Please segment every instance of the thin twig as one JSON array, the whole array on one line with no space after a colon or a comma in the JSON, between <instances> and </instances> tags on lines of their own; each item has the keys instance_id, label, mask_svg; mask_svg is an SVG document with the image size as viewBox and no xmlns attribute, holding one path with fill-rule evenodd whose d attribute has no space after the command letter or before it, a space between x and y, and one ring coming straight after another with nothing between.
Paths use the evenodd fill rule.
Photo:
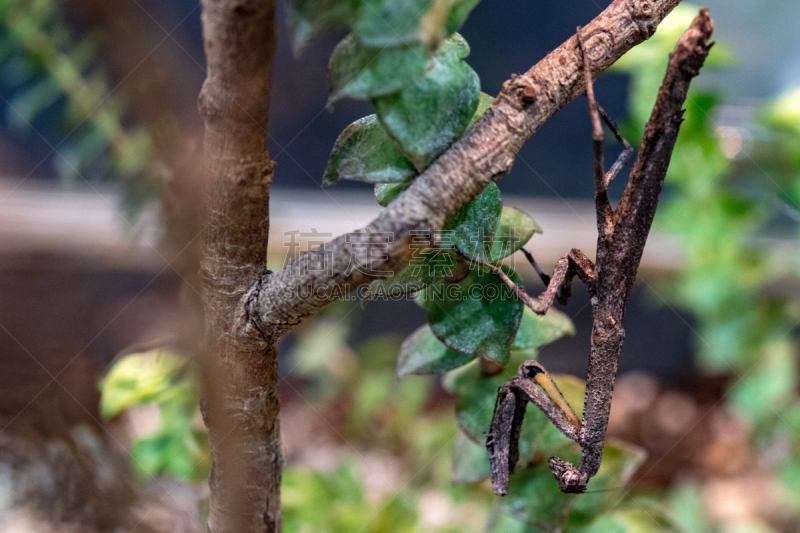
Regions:
<instances>
[{"instance_id":1,"label":"thin twig","mask_svg":"<svg viewBox=\"0 0 800 533\"><path fill-rule=\"evenodd\" d=\"M581 73L577 38L573 36L523 75L509 78L493 104L465 136L448 149L368 226L359 232L341 236L308 254L312 257L330 258L330 268L323 270L308 268L308 256L301 255L278 272L265 272L252 289L248 317L261 325L260 329L276 336L287 332L327 304L389 272L399 272L411 258L412 232L435 232L465 203L476 197L486 185L509 172L521 145L551 116L584 90L585 80ZM585 35L605 35L608 39L588 38L585 44L592 53L592 75L598 75L631 48L650 36L663 18L678 4L680 0L650 0L646 2L613 2L584 29ZM385 238L386 234L393 236L387 247ZM354 265L370 265L369 269L351 267ZM384 261L376 261L377 254L384 257ZM309 295L298 299L298 294Z\"/></svg>"}]
</instances>

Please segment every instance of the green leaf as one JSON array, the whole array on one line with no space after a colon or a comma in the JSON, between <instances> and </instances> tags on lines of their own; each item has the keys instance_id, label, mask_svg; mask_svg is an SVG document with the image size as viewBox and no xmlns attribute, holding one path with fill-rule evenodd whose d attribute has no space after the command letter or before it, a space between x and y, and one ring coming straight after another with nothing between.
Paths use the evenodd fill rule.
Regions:
<instances>
[{"instance_id":1,"label":"green leaf","mask_svg":"<svg viewBox=\"0 0 800 533\"><path fill-rule=\"evenodd\" d=\"M435 57L433 65L423 77L404 87L402 91L373 99L380 121L418 170L422 171L437 157L462 135L468 126L478 104L480 89L478 75L461 58L468 53L469 47L460 35L455 34L443 44Z\"/></svg>"},{"instance_id":2,"label":"green leaf","mask_svg":"<svg viewBox=\"0 0 800 533\"><path fill-rule=\"evenodd\" d=\"M770 344L769 348L757 365L733 385L729 391L729 402L741 414L753 421L776 415L787 403L795 399L794 392L796 388L797 378L795 347L788 339Z\"/></svg>"},{"instance_id":3,"label":"green leaf","mask_svg":"<svg viewBox=\"0 0 800 533\"><path fill-rule=\"evenodd\" d=\"M138 439L131 444L131 456L135 469L141 480L146 478L157 474L164 468L171 443L171 436L166 434L161 433L151 437Z\"/></svg>"},{"instance_id":4,"label":"green leaf","mask_svg":"<svg viewBox=\"0 0 800 533\"><path fill-rule=\"evenodd\" d=\"M419 23L419 40L431 49L436 49L446 37L461 29L469 14L477 4L479 0L433 0L432 4L422 17Z\"/></svg>"},{"instance_id":5,"label":"green leaf","mask_svg":"<svg viewBox=\"0 0 800 533\"><path fill-rule=\"evenodd\" d=\"M479 102L474 114L471 120L469 125L470 127L480 119L486 111L494 102L494 97L485 93L481 92L479 96Z\"/></svg>"},{"instance_id":6,"label":"green leaf","mask_svg":"<svg viewBox=\"0 0 800 533\"><path fill-rule=\"evenodd\" d=\"M441 247L445 249L455 247L469 257L485 260L489 260L491 255L492 242L502 211L502 196L498 186L494 183L490 183L478 197L462 206L459 210L443 227L443 237Z\"/></svg>"},{"instance_id":7,"label":"green leaf","mask_svg":"<svg viewBox=\"0 0 800 533\"><path fill-rule=\"evenodd\" d=\"M549 533L552 529L546 524L542 524L541 528L529 523L518 520L508 515L500 513L497 509L490 513L489 522L485 528L486 533ZM497 499L494 503L494 508L499 509L501 500Z\"/></svg>"},{"instance_id":8,"label":"green leaf","mask_svg":"<svg viewBox=\"0 0 800 533\"><path fill-rule=\"evenodd\" d=\"M534 233L542 233L541 229L535 221L528 215L519 210L509 207L503 207L491 247L491 261L494 262L509 256L524 246L530 239Z\"/></svg>"},{"instance_id":9,"label":"green leaf","mask_svg":"<svg viewBox=\"0 0 800 533\"><path fill-rule=\"evenodd\" d=\"M358 120L347 127L338 137L333 148L323 176L323 186L331 186L341 179L361 181L372 183L400 183L413 179L417 174L416 169L397 147L373 114Z\"/></svg>"},{"instance_id":10,"label":"green leaf","mask_svg":"<svg viewBox=\"0 0 800 533\"><path fill-rule=\"evenodd\" d=\"M553 308L549 309L546 315L542 316L525 307L521 322L513 347L517 349L526 349L535 348L549 344L567 335L573 336L575 332L575 327L571 320L563 313Z\"/></svg>"},{"instance_id":11,"label":"green leaf","mask_svg":"<svg viewBox=\"0 0 800 533\"><path fill-rule=\"evenodd\" d=\"M293 29L292 46L295 56L299 56L305 46L311 38L321 33L338 31L346 28L356 18L357 0L293 0L289 2L287 19L289 26Z\"/></svg>"},{"instance_id":12,"label":"green leaf","mask_svg":"<svg viewBox=\"0 0 800 533\"><path fill-rule=\"evenodd\" d=\"M451 478L453 482L458 482L475 483L483 481L489 478L491 474L490 466L486 448L477 444L469 438L463 433L459 432L451 456Z\"/></svg>"},{"instance_id":13,"label":"green leaf","mask_svg":"<svg viewBox=\"0 0 800 533\"><path fill-rule=\"evenodd\" d=\"M383 207L385 207L411 185L412 181L406 181L408 182L385 184L376 184L374 191L375 193L377 203Z\"/></svg>"},{"instance_id":14,"label":"green leaf","mask_svg":"<svg viewBox=\"0 0 800 533\"><path fill-rule=\"evenodd\" d=\"M104 417L112 417L127 409L139 405L156 402L163 402L176 397L192 396L195 391L192 380L182 379L185 377L187 358L159 349L125 356L115 363L101 383L101 412Z\"/></svg>"},{"instance_id":15,"label":"green leaf","mask_svg":"<svg viewBox=\"0 0 800 533\"><path fill-rule=\"evenodd\" d=\"M685 479L672 486L667 496L669 510L675 522L682 531L690 531L700 533L711 532L709 520L703 498L702 488L696 480ZM785 471L782 467L779 471Z\"/></svg>"},{"instance_id":16,"label":"green leaf","mask_svg":"<svg viewBox=\"0 0 800 533\"><path fill-rule=\"evenodd\" d=\"M645 450L635 445L613 438L607 438L602 458L602 464L596 476L590 480L591 490L605 490L625 486L645 460L647 455Z\"/></svg>"},{"instance_id":17,"label":"green leaf","mask_svg":"<svg viewBox=\"0 0 800 533\"><path fill-rule=\"evenodd\" d=\"M396 92L425 74L432 61L426 49L422 45L379 48L369 48L360 43L352 32L342 40L333 51L329 64L328 71L331 95L327 103L331 104L343 98L367 99Z\"/></svg>"},{"instance_id":18,"label":"green leaf","mask_svg":"<svg viewBox=\"0 0 800 533\"><path fill-rule=\"evenodd\" d=\"M613 438L606 440L606 445L603 451L601 467L597 474L589 481L587 493L579 497L574 504L571 512L570 523L575 526L588 526L597 516L605 511L609 504L619 501L618 490L626 486L635 472L645 460L646 451L636 446Z\"/></svg>"},{"instance_id":19,"label":"green leaf","mask_svg":"<svg viewBox=\"0 0 800 533\"><path fill-rule=\"evenodd\" d=\"M378 297L394 298L413 293L423 289L432 282L450 275L456 267L456 256L441 250L422 254L412 259L406 267L395 275L389 278L376 280L369 285L362 295L366 299L372 299Z\"/></svg>"},{"instance_id":20,"label":"green leaf","mask_svg":"<svg viewBox=\"0 0 800 533\"><path fill-rule=\"evenodd\" d=\"M458 395L456 406L456 418L460 429L477 444L484 445L494 409L497 392L505 383L515 375L516 367L525 360L517 353L508 369L495 376L483 376L478 359L446 374L443 383L444 388L450 392ZM522 458L530 455L529 439L531 433L535 434L535 430L526 434L520 441L520 445L525 451L520 453ZM531 423L531 419L526 416L523 426L523 433ZM526 413L530 414L535 411L529 409Z\"/></svg>"},{"instance_id":21,"label":"green leaf","mask_svg":"<svg viewBox=\"0 0 800 533\"><path fill-rule=\"evenodd\" d=\"M772 102L767 107L764 113L764 120L768 124L794 130L800 132L800 86L796 86L785 91Z\"/></svg>"},{"instance_id":22,"label":"green leaf","mask_svg":"<svg viewBox=\"0 0 800 533\"><path fill-rule=\"evenodd\" d=\"M425 14L431 6L434 0L361 0L357 21L354 28L360 39L366 46L377 47L395 46L405 44L415 44L420 42L420 23Z\"/></svg>"},{"instance_id":23,"label":"green leaf","mask_svg":"<svg viewBox=\"0 0 800 533\"><path fill-rule=\"evenodd\" d=\"M447 35L449 35L460 30L463 25L466 21L471 11L476 7L480 0L458 0L452 8L448 16L445 27Z\"/></svg>"},{"instance_id":24,"label":"green leaf","mask_svg":"<svg viewBox=\"0 0 800 533\"><path fill-rule=\"evenodd\" d=\"M423 307L428 311L431 328L436 337L452 349L478 357L486 357L504 365L508 362L510 351L523 314L523 304L496 273L475 268L460 283L450 283L445 280L435 281L421 293ZM522 284L514 270L503 267L509 277L517 283Z\"/></svg>"},{"instance_id":25,"label":"green leaf","mask_svg":"<svg viewBox=\"0 0 800 533\"><path fill-rule=\"evenodd\" d=\"M609 513L603 514L587 529L581 529L580 532L591 533L648 533L654 531L669 533L676 533L684 531L688 531L678 526L665 512L661 507L648 502L637 502ZM703 530L691 530L698 533Z\"/></svg>"},{"instance_id":26,"label":"green leaf","mask_svg":"<svg viewBox=\"0 0 800 533\"><path fill-rule=\"evenodd\" d=\"M355 31L364 43L374 47L393 46L400 44L421 43L432 49L437 48L442 39L459 30L479 0L362 0Z\"/></svg>"},{"instance_id":27,"label":"green leaf","mask_svg":"<svg viewBox=\"0 0 800 533\"><path fill-rule=\"evenodd\" d=\"M475 357L448 348L435 337L428 326L422 326L406 339L401 346L398 361L398 377L403 377L409 374L432 374L457 368L471 361Z\"/></svg>"},{"instance_id":28,"label":"green leaf","mask_svg":"<svg viewBox=\"0 0 800 533\"><path fill-rule=\"evenodd\" d=\"M535 466L521 469L510 477L508 496L501 501L501 512L523 521L542 524L560 524L567 511L569 512L569 531L578 530L589 526L608 506L619 500L619 493L611 489L623 487L644 459L642 450L631 445L610 441L604 449L601 469L589 482L589 491L603 491L601 492L588 492L578 496L563 494L558 488L558 484L545 461ZM577 465L580 455L579 448L575 445L559 453L560 457ZM616 529L600 529L599 531L613 531Z\"/></svg>"},{"instance_id":29,"label":"green leaf","mask_svg":"<svg viewBox=\"0 0 800 533\"><path fill-rule=\"evenodd\" d=\"M525 468L518 468L516 472L510 476L509 483L508 495L500 500L499 504L501 513L522 521L538 524L560 524L564 518L566 508L574 496L561 493L556 480L553 476L546 461L542 461L538 465ZM566 461L571 458L563 457Z\"/></svg>"}]
</instances>

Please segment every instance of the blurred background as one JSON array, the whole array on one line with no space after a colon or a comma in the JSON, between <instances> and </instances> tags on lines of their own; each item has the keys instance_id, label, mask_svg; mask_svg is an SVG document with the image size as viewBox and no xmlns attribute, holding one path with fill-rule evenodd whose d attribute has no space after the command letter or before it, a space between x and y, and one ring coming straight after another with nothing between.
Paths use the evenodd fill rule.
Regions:
<instances>
[{"instance_id":1,"label":"blurred background","mask_svg":"<svg viewBox=\"0 0 800 533\"><path fill-rule=\"evenodd\" d=\"M0 488L0 528L4 531L201 531L206 498L207 452L197 406L199 383L190 361L198 329L196 263L199 230L194 221L202 130L195 102L205 74L199 3L188 0L0 0ZM623 530L798 531L800 522L800 404L797 369L800 310L800 51L792 30L800 18L800 4L787 0L741 3L707 1L715 24L716 46L687 103L687 115L626 320L626 332L609 433L647 452L626 488L612 487L603 498L603 513L612 517L623 502L636 501L659 510L625 518ZM450 455L464 450L453 411L458 397L435 376L395 377L401 341L427 320L424 310L412 301L337 302L281 341L282 434L287 462L283 492L286 531L540 531L522 512L514 523L498 522L496 503L486 482L457 469ZM368 102L343 100L328 112L327 61L341 35L320 37L295 58L284 3L279 1L277 46L268 145L276 166L267 265L274 270L306 246L363 226L379 213L371 186L352 182L323 190L320 181L333 143L344 127L373 110ZM547 272L573 246L593 255L595 235L590 124L584 97L555 114L522 149L511 174L498 182L507 204L531 214L543 230L527 246ZM524 4L504 0L478 4L461 32L472 47L467 61L481 77L482 91L495 96L511 74L524 72L607 6L594 0ZM596 82L597 99L635 147L652 106L669 52L697 8L682 5L648 42L633 51ZM551 372L585 378L592 311L582 285L564 311L572 323L537 355ZM519 262L518 269L532 295L543 288L531 268ZM622 174L611 188L617 198L626 182ZM610 161L620 149L609 141L606 156Z\"/></svg>"}]
</instances>

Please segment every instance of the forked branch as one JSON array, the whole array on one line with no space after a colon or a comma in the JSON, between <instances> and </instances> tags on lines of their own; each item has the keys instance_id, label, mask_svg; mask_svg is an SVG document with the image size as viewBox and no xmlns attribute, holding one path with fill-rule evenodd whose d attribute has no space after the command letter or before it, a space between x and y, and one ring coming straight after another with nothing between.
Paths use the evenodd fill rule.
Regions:
<instances>
[{"instance_id":1,"label":"forked branch","mask_svg":"<svg viewBox=\"0 0 800 533\"><path fill-rule=\"evenodd\" d=\"M257 325L257 329L279 335L290 330L322 307L364 284L384 276L387 271L398 272L410 261L411 232L419 231L435 233L465 203L473 199L490 183L508 173L521 146L553 114L582 92L586 86L578 40L573 36L521 76L511 76L487 112L463 137L446 151L370 224L358 232L337 238L324 246L292 261L281 271L264 273L248 295L248 315ZM584 28L586 49L594 59L590 66L590 77L596 77L630 49L652 35L658 24L681 0L616 0ZM330 268L323 271L306 268L309 256L330 258ZM348 268L354 263L371 265L370 271ZM394 239L389 243L375 236L389 234ZM311 297L298 299L297 294L307 294ZM376 255L383 257L384 261L376 261Z\"/></svg>"},{"instance_id":2,"label":"forked branch","mask_svg":"<svg viewBox=\"0 0 800 533\"><path fill-rule=\"evenodd\" d=\"M550 458L549 464L562 492L580 493L585 491L589 479L596 474L600 466L618 361L625 334L622 325L627 303L654 215L682 118L682 109L691 79L698 74L712 45L709 41L713 28L707 9L703 8L679 41L670 57L666 73L623 196L615 211L608 202L607 185L622 165L619 160L606 175L603 167L601 112L594 99L591 76L592 68L580 28L578 36L583 52L583 66L593 130L598 235L596 269L587 267L592 263L576 249L561 259L547 289L537 300L520 296L524 303L536 312L546 311L558 287L562 287L562 298L569 295L570 273L583 274L592 296L593 325L583 422L575 424L570 415L572 411L555 386L547 384L546 371L536 362L528 361L519 367L518 375L500 389L486 445L490 458L495 493L503 495L507 492L508 477L518 459L517 444L526 402L534 402L565 435L579 444L583 453L578 467L555 457ZM606 116L606 122L617 133Z\"/></svg>"}]
</instances>

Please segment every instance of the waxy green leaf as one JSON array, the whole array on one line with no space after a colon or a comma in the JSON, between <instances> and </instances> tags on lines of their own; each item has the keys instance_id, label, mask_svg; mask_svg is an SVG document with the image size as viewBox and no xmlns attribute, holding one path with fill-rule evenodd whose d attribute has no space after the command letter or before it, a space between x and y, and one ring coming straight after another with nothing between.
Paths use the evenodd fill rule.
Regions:
<instances>
[{"instance_id":1,"label":"waxy green leaf","mask_svg":"<svg viewBox=\"0 0 800 533\"><path fill-rule=\"evenodd\" d=\"M510 476L508 496L501 501L501 512L523 521L535 521L540 520L544 523L559 523L568 504L570 512L570 530L586 528L610 504L619 500L613 489L624 487L644 459L644 451L638 447L610 438L604 449L601 468L596 475L589 481L588 492L578 498L560 493L546 461L536 467L520 469ZM578 465L580 450L575 444L567 450L561 450L558 454L563 459ZM591 531L610 531L614 529L591 529Z\"/></svg>"},{"instance_id":2,"label":"waxy green leaf","mask_svg":"<svg viewBox=\"0 0 800 533\"><path fill-rule=\"evenodd\" d=\"M400 183L392 183L376 184L374 191L377 203L383 207L385 207L411 185L412 181L408 181Z\"/></svg>"},{"instance_id":3,"label":"waxy green leaf","mask_svg":"<svg viewBox=\"0 0 800 533\"><path fill-rule=\"evenodd\" d=\"M327 103L333 103L343 98L367 99L393 93L421 77L432 64L432 59L423 45L376 48L365 47L352 32L340 42L333 51L329 64L328 73L331 94Z\"/></svg>"},{"instance_id":4,"label":"waxy green leaf","mask_svg":"<svg viewBox=\"0 0 800 533\"><path fill-rule=\"evenodd\" d=\"M432 282L443 278L449 275L455 270L457 258L453 255L442 250L438 250L420 254L412 259L406 267L392 277L373 281L363 293L364 298L369 299L379 297L394 298L413 293L423 289Z\"/></svg>"},{"instance_id":5,"label":"waxy green leaf","mask_svg":"<svg viewBox=\"0 0 800 533\"><path fill-rule=\"evenodd\" d=\"M460 30L467 19L471 11L476 7L480 0L457 0L452 8L448 16L446 23L446 33L449 35Z\"/></svg>"},{"instance_id":6,"label":"waxy green leaf","mask_svg":"<svg viewBox=\"0 0 800 533\"><path fill-rule=\"evenodd\" d=\"M421 78L404 87L402 91L373 99L380 121L418 170L422 171L437 157L463 134L475 112L478 104L480 89L478 75L460 58L468 55L469 47L460 35L455 35L446 40L435 56L433 66Z\"/></svg>"},{"instance_id":7,"label":"waxy green leaf","mask_svg":"<svg viewBox=\"0 0 800 533\"><path fill-rule=\"evenodd\" d=\"M398 361L398 378L410 374L432 374L457 368L471 361L475 357L448 348L435 337L427 325L419 328L404 341L400 349Z\"/></svg>"},{"instance_id":8,"label":"waxy green leaf","mask_svg":"<svg viewBox=\"0 0 800 533\"><path fill-rule=\"evenodd\" d=\"M369 115L349 125L336 140L323 176L322 186L330 186L342 179L362 181L373 183L399 183L412 179L417 175L417 171L389 137L374 115Z\"/></svg>"},{"instance_id":9,"label":"waxy green leaf","mask_svg":"<svg viewBox=\"0 0 800 533\"><path fill-rule=\"evenodd\" d=\"M355 28L356 32L364 43L372 47L393 46L400 44L421 43L434 50L444 38L461 29L469 14L480 0L362 0Z\"/></svg>"},{"instance_id":10,"label":"waxy green leaf","mask_svg":"<svg viewBox=\"0 0 800 533\"><path fill-rule=\"evenodd\" d=\"M497 223L497 227L491 247L491 261L494 262L509 256L524 246L530 239L534 233L542 233L541 229L535 221L528 215L514 208L508 207L503 207L501 215Z\"/></svg>"},{"instance_id":11,"label":"waxy green leaf","mask_svg":"<svg viewBox=\"0 0 800 533\"><path fill-rule=\"evenodd\" d=\"M471 120L469 125L470 127L481 118L486 111L493 103L495 98L485 93L481 92L479 96L479 102L474 114Z\"/></svg>"},{"instance_id":12,"label":"waxy green leaf","mask_svg":"<svg viewBox=\"0 0 800 533\"><path fill-rule=\"evenodd\" d=\"M434 0L361 0L358 15L358 19L354 26L354 30L365 45L373 47L395 46L405 44L415 44L420 42L420 22L432 4Z\"/></svg>"},{"instance_id":13,"label":"waxy green leaf","mask_svg":"<svg viewBox=\"0 0 800 533\"><path fill-rule=\"evenodd\" d=\"M513 345L514 349L525 349L536 348L553 342L567 335L573 336L575 332L575 327L571 320L563 313L551 307L545 315L539 315L526 307Z\"/></svg>"},{"instance_id":14,"label":"waxy green leaf","mask_svg":"<svg viewBox=\"0 0 800 533\"><path fill-rule=\"evenodd\" d=\"M288 23L292 30L292 46L294 54L298 56L311 38L322 33L338 31L347 28L355 18L358 4L358 0L291 0L288 6Z\"/></svg>"},{"instance_id":15,"label":"waxy green leaf","mask_svg":"<svg viewBox=\"0 0 800 533\"><path fill-rule=\"evenodd\" d=\"M475 483L483 481L489 478L491 474L490 465L486 448L478 444L473 441L463 433L459 432L457 436L455 444L451 454L451 478L453 482L460 482Z\"/></svg>"},{"instance_id":16,"label":"waxy green leaf","mask_svg":"<svg viewBox=\"0 0 800 533\"><path fill-rule=\"evenodd\" d=\"M523 304L510 290L497 273L479 268L470 271L468 276L458 283L451 283L446 280L440 280L430 284L421 294L421 304L427 310L432 331L448 347L478 357L485 357L504 365L508 362L511 348L523 314ZM514 271L504 266L505 273L520 286L522 282Z\"/></svg>"},{"instance_id":17,"label":"waxy green leaf","mask_svg":"<svg viewBox=\"0 0 800 533\"><path fill-rule=\"evenodd\" d=\"M432 49L437 48L445 38L455 32L460 30L472 9L476 6L479 0L433 0L432 4L422 17L419 23L419 41Z\"/></svg>"},{"instance_id":18,"label":"waxy green leaf","mask_svg":"<svg viewBox=\"0 0 800 533\"><path fill-rule=\"evenodd\" d=\"M445 249L454 247L469 257L485 260L491 260L492 241L503 209L501 192L495 183L490 183L478 197L462 206L459 210L443 227L443 234L441 247Z\"/></svg>"},{"instance_id":19,"label":"waxy green leaf","mask_svg":"<svg viewBox=\"0 0 800 533\"><path fill-rule=\"evenodd\" d=\"M519 468L509 477L508 495L499 500L500 513L524 522L532 522L544 524L560 524L564 517L566 508L576 496L562 493L558 488L557 482L554 478L546 461L542 461L535 466L524 468ZM571 455L561 458L572 462L579 458L579 450L572 450Z\"/></svg>"},{"instance_id":20,"label":"waxy green leaf","mask_svg":"<svg viewBox=\"0 0 800 533\"><path fill-rule=\"evenodd\" d=\"M403 183L391 184L378 184L375 188L375 194L378 204L385 207L401 193L409 187L412 181ZM480 93L479 103L472 120L470 126L477 121L494 101L494 97L484 93Z\"/></svg>"}]
</instances>

